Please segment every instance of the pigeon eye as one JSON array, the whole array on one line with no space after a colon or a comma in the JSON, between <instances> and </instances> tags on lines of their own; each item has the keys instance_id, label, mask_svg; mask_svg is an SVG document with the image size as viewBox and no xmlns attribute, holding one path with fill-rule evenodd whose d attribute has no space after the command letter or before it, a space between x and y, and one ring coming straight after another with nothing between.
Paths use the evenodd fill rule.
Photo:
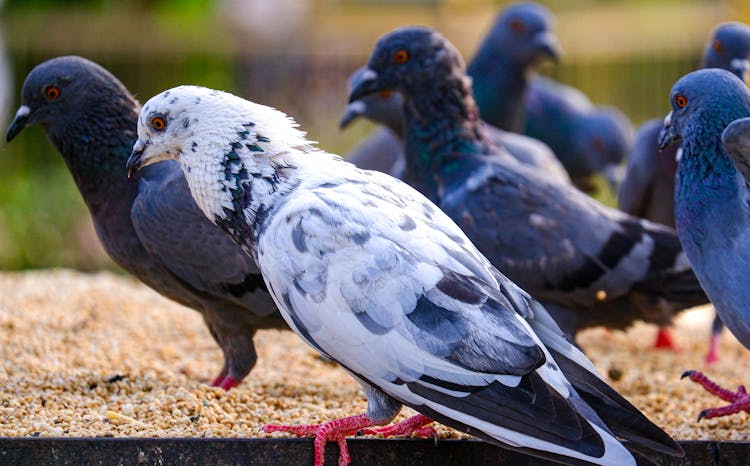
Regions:
<instances>
[{"instance_id":1,"label":"pigeon eye","mask_svg":"<svg viewBox=\"0 0 750 466\"><path fill-rule=\"evenodd\" d=\"M386 89L378 92L379 96L384 99L386 99L392 96L394 91Z\"/></svg>"},{"instance_id":2,"label":"pigeon eye","mask_svg":"<svg viewBox=\"0 0 750 466\"><path fill-rule=\"evenodd\" d=\"M60 89L54 85L50 85L45 88L44 93L45 97L50 100L54 100L60 97L61 93Z\"/></svg>"},{"instance_id":3,"label":"pigeon eye","mask_svg":"<svg viewBox=\"0 0 750 466\"><path fill-rule=\"evenodd\" d=\"M409 59L409 55L407 51L402 49L395 51L393 55L393 62L398 64L402 64L406 63Z\"/></svg>"},{"instance_id":4,"label":"pigeon eye","mask_svg":"<svg viewBox=\"0 0 750 466\"><path fill-rule=\"evenodd\" d=\"M164 130L166 126L166 122L164 118L159 116L152 118L150 124L151 122L151 125L155 130L160 131Z\"/></svg>"},{"instance_id":5,"label":"pigeon eye","mask_svg":"<svg viewBox=\"0 0 750 466\"><path fill-rule=\"evenodd\" d=\"M510 30L515 33L518 34L525 32L526 28L526 26L524 22L518 19L512 19L509 23Z\"/></svg>"},{"instance_id":6,"label":"pigeon eye","mask_svg":"<svg viewBox=\"0 0 750 466\"><path fill-rule=\"evenodd\" d=\"M723 50L721 42L717 39L715 39L712 43L711 47L712 47L714 51L720 54L724 51Z\"/></svg>"},{"instance_id":7,"label":"pigeon eye","mask_svg":"<svg viewBox=\"0 0 750 466\"><path fill-rule=\"evenodd\" d=\"M687 98L682 95L677 95L675 98L675 104L681 109L686 107L688 103L688 102Z\"/></svg>"}]
</instances>

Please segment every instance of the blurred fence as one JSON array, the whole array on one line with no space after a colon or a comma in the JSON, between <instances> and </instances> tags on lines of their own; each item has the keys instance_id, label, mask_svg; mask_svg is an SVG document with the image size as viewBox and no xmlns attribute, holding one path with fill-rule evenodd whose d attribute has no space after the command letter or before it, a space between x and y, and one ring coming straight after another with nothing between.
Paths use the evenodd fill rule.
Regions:
<instances>
[{"instance_id":1,"label":"blurred fence","mask_svg":"<svg viewBox=\"0 0 750 466\"><path fill-rule=\"evenodd\" d=\"M351 71L364 63L376 36L400 24L422 23L437 26L470 57L474 46L494 15L490 9L459 11L454 16L439 7L407 7L399 16L382 7L373 10L376 14L351 25L361 7L319 12L297 33L287 34L279 40L257 37L217 15L206 18L188 18L182 28L158 14L126 12L121 15L97 12L21 12L5 17L5 38L15 81L9 84L13 101L2 120L8 123L17 104L24 75L39 62L57 55L76 53L94 60L111 70L141 101L166 88L188 82L227 90L265 104L275 106L294 116L313 139L326 149L343 154L372 128L363 122L340 134L336 125L346 99L346 78ZM0 145L0 270L63 265L87 270L111 265L96 243L88 216L62 160L37 127L23 133L12 145ZM732 18L722 4L700 4L690 17L701 25L681 25L694 29L685 40L666 42L664 47L638 47L637 43L611 42L612 53L601 53L603 37L592 41L592 53L588 53L579 37L583 26L571 12L559 15L560 39L568 52L562 65L545 67L543 72L584 90L596 103L618 105L635 123L667 113L667 93L676 79L697 66L703 42L716 22ZM311 25L327 25L323 31L310 31ZM588 25L597 32L607 25ZM571 48L566 43L566 36L571 38ZM597 22L596 16L585 21Z\"/></svg>"}]
</instances>

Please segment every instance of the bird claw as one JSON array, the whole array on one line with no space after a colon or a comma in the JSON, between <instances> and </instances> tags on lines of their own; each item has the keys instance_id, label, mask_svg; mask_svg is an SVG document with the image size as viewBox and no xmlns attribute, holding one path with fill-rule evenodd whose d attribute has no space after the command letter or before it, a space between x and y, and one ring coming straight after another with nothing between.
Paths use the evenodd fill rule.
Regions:
<instances>
[{"instance_id":1,"label":"bird claw","mask_svg":"<svg viewBox=\"0 0 750 466\"><path fill-rule=\"evenodd\" d=\"M355 433L372 426L376 424L365 414L338 419L315 425L267 425L263 428L266 433L279 432L285 432L290 433L299 437L315 437L314 442L314 449L315 453L314 466L323 466L325 458L325 444L330 441L336 441L339 447L339 455L338 466L345 466L349 464L351 460L346 441L346 436Z\"/></svg>"},{"instance_id":2,"label":"bird claw","mask_svg":"<svg viewBox=\"0 0 750 466\"><path fill-rule=\"evenodd\" d=\"M388 426L377 428L367 428L359 430L357 435L380 435L384 437L397 436L401 435L410 436L416 435L421 438L437 438L437 433L433 427L429 426L425 427L425 425L433 422L433 420L423 415L419 414L398 423Z\"/></svg>"},{"instance_id":3,"label":"bird claw","mask_svg":"<svg viewBox=\"0 0 750 466\"><path fill-rule=\"evenodd\" d=\"M736 392L725 389L709 379L699 371L689 370L683 373L681 378L689 377L691 381L697 383L710 393L730 403L728 405L715 408L709 408L700 412L698 416L697 421L734 414L743 411L750 413L750 398L744 385L740 385Z\"/></svg>"}]
</instances>

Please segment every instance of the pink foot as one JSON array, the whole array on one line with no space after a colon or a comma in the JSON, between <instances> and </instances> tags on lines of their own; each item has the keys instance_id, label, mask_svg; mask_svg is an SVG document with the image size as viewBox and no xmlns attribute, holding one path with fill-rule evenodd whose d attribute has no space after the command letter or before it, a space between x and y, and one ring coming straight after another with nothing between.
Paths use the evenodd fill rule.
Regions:
<instances>
[{"instance_id":1,"label":"pink foot","mask_svg":"<svg viewBox=\"0 0 750 466\"><path fill-rule=\"evenodd\" d=\"M677 352L682 350L674 343L673 338L669 329L665 327L659 327L656 339L654 345L654 349L668 349Z\"/></svg>"},{"instance_id":2,"label":"pink foot","mask_svg":"<svg viewBox=\"0 0 750 466\"><path fill-rule=\"evenodd\" d=\"M345 437L354 433L362 429L376 425L366 414L358 415L330 421L316 425L301 425L297 426L281 425L266 425L263 430L268 433L277 432L287 432L295 435L299 437L305 437L314 436L314 451L315 457L314 462L314 466L323 466L325 457L324 454L325 444L329 441L336 441L339 446L339 466L347 466L351 461Z\"/></svg>"},{"instance_id":3,"label":"pink foot","mask_svg":"<svg viewBox=\"0 0 750 466\"><path fill-rule=\"evenodd\" d=\"M210 385L212 387L220 387L227 391L234 387L238 386L241 382L241 380L238 380L231 376L225 376L223 372L213 380Z\"/></svg>"},{"instance_id":4,"label":"pink foot","mask_svg":"<svg viewBox=\"0 0 750 466\"><path fill-rule=\"evenodd\" d=\"M423 427L433 422L433 420L426 416L419 414L398 423L388 426L374 429L370 428L366 428L359 431L358 434L367 435L381 435L384 437L396 436L400 435L411 436L415 434L420 437L427 438L437 438L437 433L433 427Z\"/></svg>"},{"instance_id":5,"label":"pink foot","mask_svg":"<svg viewBox=\"0 0 750 466\"><path fill-rule=\"evenodd\" d=\"M719 336L713 333L710 338L709 346L709 350L705 357L705 363L710 364L717 362L719 359L719 353L718 349L719 343Z\"/></svg>"},{"instance_id":6,"label":"pink foot","mask_svg":"<svg viewBox=\"0 0 750 466\"><path fill-rule=\"evenodd\" d=\"M222 381L224 380L224 376L223 374L219 374L210 384L211 387L216 387L220 386Z\"/></svg>"},{"instance_id":7,"label":"pink foot","mask_svg":"<svg viewBox=\"0 0 750 466\"><path fill-rule=\"evenodd\" d=\"M743 411L750 412L750 396L746 391L744 385L740 385L735 393L720 386L706 377L705 375L698 371L688 370L683 373L681 378L689 377L691 381L697 383L710 393L726 401L730 402L730 404L722 407L706 409L700 412L698 417L698 421L704 418L708 419L737 413Z\"/></svg>"},{"instance_id":8,"label":"pink foot","mask_svg":"<svg viewBox=\"0 0 750 466\"><path fill-rule=\"evenodd\" d=\"M226 376L219 386L225 390L229 390L234 387L238 386L241 382L242 381L238 380L231 376Z\"/></svg>"}]
</instances>

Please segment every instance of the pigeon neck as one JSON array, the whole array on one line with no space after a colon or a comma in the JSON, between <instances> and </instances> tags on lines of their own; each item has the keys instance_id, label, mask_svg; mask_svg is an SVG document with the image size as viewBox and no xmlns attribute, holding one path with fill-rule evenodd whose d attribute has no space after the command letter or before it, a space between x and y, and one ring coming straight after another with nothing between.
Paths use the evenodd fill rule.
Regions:
<instances>
[{"instance_id":1,"label":"pigeon neck","mask_svg":"<svg viewBox=\"0 0 750 466\"><path fill-rule=\"evenodd\" d=\"M523 101L524 96L531 74L527 67L512 58L496 51L492 56L488 56L489 51L482 47L467 71L473 82L473 89L477 104L481 111L482 119L491 125L507 131L522 133L525 115Z\"/></svg>"},{"instance_id":2,"label":"pigeon neck","mask_svg":"<svg viewBox=\"0 0 750 466\"><path fill-rule=\"evenodd\" d=\"M708 204L712 205L723 204L735 196L738 188L737 179L737 173L733 162L724 150L718 135L708 135L699 127L695 136L683 141L681 158L678 165L676 189L675 193L676 221L679 223L691 218L694 222L700 215L700 211L706 209ZM697 203L695 199L704 199Z\"/></svg>"},{"instance_id":3,"label":"pigeon neck","mask_svg":"<svg viewBox=\"0 0 750 466\"><path fill-rule=\"evenodd\" d=\"M423 88L417 93L404 100L405 122L405 149L407 162L406 178L424 193L434 191L436 187L433 182L425 181L435 179L425 174L449 170L451 165L461 158L456 155L480 153L489 143L474 100L471 94L470 80L464 76L455 75L433 86ZM420 186L426 182L430 186Z\"/></svg>"},{"instance_id":4,"label":"pigeon neck","mask_svg":"<svg viewBox=\"0 0 750 466\"><path fill-rule=\"evenodd\" d=\"M227 232L248 254L257 259L257 249L259 236L266 230L269 213L285 202L286 197L299 185L299 179L294 178L295 169L285 162L285 157L293 157L291 152L276 156L255 156L237 153L243 150L233 143L224 155L221 164L213 164L208 156L193 160L188 156L183 155L180 160L193 196L201 209L215 223ZM219 168L217 183L205 183L205 174L215 170Z\"/></svg>"},{"instance_id":5,"label":"pigeon neck","mask_svg":"<svg viewBox=\"0 0 750 466\"><path fill-rule=\"evenodd\" d=\"M96 105L87 105L93 114L67 118L67 124L47 127L47 132L50 139L62 155L87 206L94 215L114 205L128 205L137 192L137 180L127 178L125 164L136 138L137 107L131 100L131 105L113 109L110 102L106 109Z\"/></svg>"}]
</instances>

